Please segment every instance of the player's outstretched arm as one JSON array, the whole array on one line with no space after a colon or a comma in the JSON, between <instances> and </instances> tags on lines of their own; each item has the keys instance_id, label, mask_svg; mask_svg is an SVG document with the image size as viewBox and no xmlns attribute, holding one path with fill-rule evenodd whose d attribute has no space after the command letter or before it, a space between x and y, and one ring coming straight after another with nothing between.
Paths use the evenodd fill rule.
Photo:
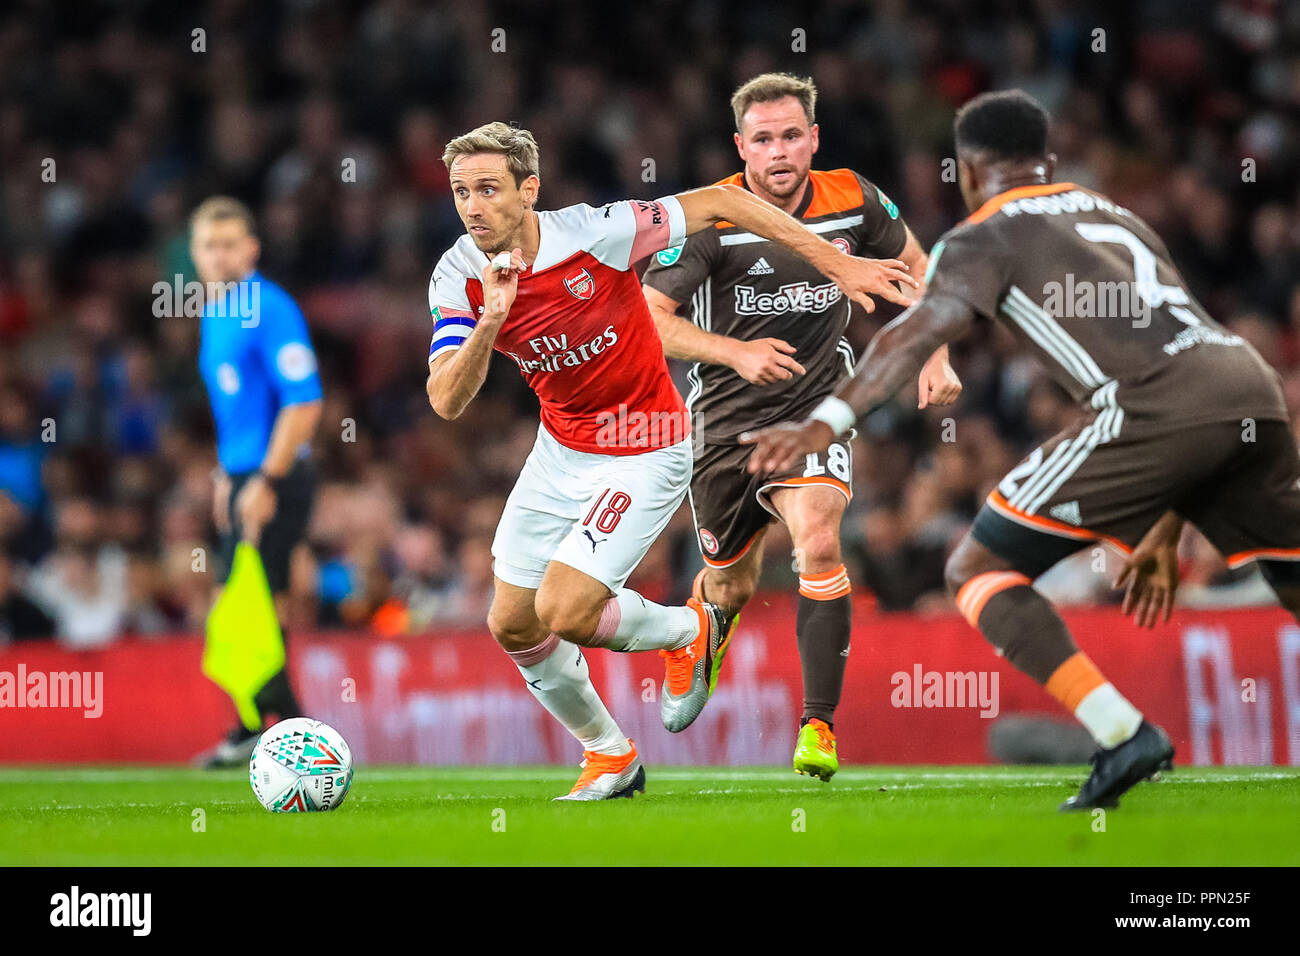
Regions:
<instances>
[{"instance_id":1,"label":"player's outstretched arm","mask_svg":"<svg viewBox=\"0 0 1300 956\"><path fill-rule=\"evenodd\" d=\"M515 249L511 254L510 268L497 268L495 260L484 268L482 274L484 309L471 334L459 348L436 357L430 363L426 389L430 403L437 414L446 419L456 419L483 386L496 337L505 321L517 293L518 277L525 267L520 249Z\"/></svg>"},{"instance_id":2,"label":"player's outstretched arm","mask_svg":"<svg viewBox=\"0 0 1300 956\"><path fill-rule=\"evenodd\" d=\"M797 349L780 339L768 338L751 341L744 341L704 330L677 314L680 303L648 285L643 285L644 296L668 357L730 367L748 382L761 385L789 379L805 373L805 369L793 357Z\"/></svg>"},{"instance_id":3,"label":"player's outstretched arm","mask_svg":"<svg viewBox=\"0 0 1300 956\"><path fill-rule=\"evenodd\" d=\"M873 295L904 306L912 305L913 299L894 286L895 281L916 290L920 284L909 272L906 265L899 259L872 260L846 255L831 243L805 228L799 221L738 186L726 184L705 187L679 194L675 197L681 205L686 221L686 233L691 234L721 221L726 221L755 234L780 243L798 254L838 285L849 297L863 306L868 312L874 311Z\"/></svg>"},{"instance_id":4,"label":"player's outstretched arm","mask_svg":"<svg viewBox=\"0 0 1300 956\"><path fill-rule=\"evenodd\" d=\"M975 319L975 312L967 303L951 295L931 294L880 330L873 338L850 379L841 385L834 396L828 397L804 423L784 423L741 436L740 442L756 446L747 465L750 473L763 474L790 467L810 453L824 451L837 436L849 430L860 417L884 403L917 374L938 346L965 333Z\"/></svg>"},{"instance_id":5,"label":"player's outstretched arm","mask_svg":"<svg viewBox=\"0 0 1300 956\"><path fill-rule=\"evenodd\" d=\"M951 404L956 401L962 390L960 378L950 364L948 347L946 343L937 349L923 367L918 380L918 408L923 409L932 405L938 406ZM910 229L905 226L906 242L899 256L913 277L924 277L928 274L929 257ZM925 290L925 279L921 278L917 296L923 295Z\"/></svg>"}]
</instances>

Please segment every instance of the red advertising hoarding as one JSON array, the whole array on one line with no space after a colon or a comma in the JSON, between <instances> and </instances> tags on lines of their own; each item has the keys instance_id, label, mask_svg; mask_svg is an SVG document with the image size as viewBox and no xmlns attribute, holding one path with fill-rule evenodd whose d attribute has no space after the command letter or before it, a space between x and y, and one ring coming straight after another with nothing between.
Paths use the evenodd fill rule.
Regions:
<instances>
[{"instance_id":1,"label":"red advertising hoarding","mask_svg":"<svg viewBox=\"0 0 1300 956\"><path fill-rule=\"evenodd\" d=\"M401 639L331 635L295 636L289 662L307 713L342 731L361 763L530 764L577 762L580 749L531 696L514 666L485 632L449 632ZM1174 623L1147 632L1136 629L1111 608L1066 613L1080 646L1136 705L1170 732L1183 764L1300 764L1300 627L1280 609L1177 611ZM0 646L0 762L183 762L219 738L233 720L233 708L221 692L199 673L202 640L189 637L158 641L129 641L99 652L72 652L46 642ZM958 616L877 615L863 604L855 624L843 701L835 722L844 763L989 763L988 731L1003 717L1029 715L1068 718L1034 683L1013 670ZM657 695L663 667L658 655L587 651L593 678L609 708L649 763L737 765L788 763L800 709L801 689L792 597L767 594L745 611L718 691L691 729L671 736L659 724Z\"/></svg>"}]
</instances>

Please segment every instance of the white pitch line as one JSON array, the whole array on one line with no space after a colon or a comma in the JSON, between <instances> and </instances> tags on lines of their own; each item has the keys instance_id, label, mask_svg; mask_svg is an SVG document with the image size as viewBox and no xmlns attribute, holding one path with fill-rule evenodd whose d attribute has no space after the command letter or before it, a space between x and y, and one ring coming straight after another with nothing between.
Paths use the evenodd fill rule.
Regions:
<instances>
[{"instance_id":1,"label":"white pitch line","mask_svg":"<svg viewBox=\"0 0 1300 956\"><path fill-rule=\"evenodd\" d=\"M840 771L836 783L901 784L933 781L982 782L1009 785L1021 781L1052 781L1072 780L1087 768L1011 768L1001 771L875 771L865 768ZM470 782L546 781L562 774L562 768L530 768L486 770L453 767L369 768L357 767L355 782L433 782L450 777ZM173 770L130 769L40 770L0 770L0 783L51 783L184 782ZM788 779L788 771L774 769L753 771L703 768L696 770L669 769L657 770L651 767L649 773L652 779L665 781L736 782ZM1278 768L1247 770L1202 776L1188 776L1191 772L1205 770L1200 767L1177 768L1164 779L1177 782L1205 784L1285 780L1300 780L1300 769ZM234 776L195 773L192 779L199 783L232 783L243 779L242 774Z\"/></svg>"}]
</instances>

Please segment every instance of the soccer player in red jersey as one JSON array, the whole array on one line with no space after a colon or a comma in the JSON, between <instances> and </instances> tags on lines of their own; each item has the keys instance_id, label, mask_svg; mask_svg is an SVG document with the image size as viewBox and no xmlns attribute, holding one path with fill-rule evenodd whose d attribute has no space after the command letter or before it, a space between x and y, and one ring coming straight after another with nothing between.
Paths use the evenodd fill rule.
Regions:
<instances>
[{"instance_id":1,"label":"soccer player in red jersey","mask_svg":"<svg viewBox=\"0 0 1300 956\"><path fill-rule=\"evenodd\" d=\"M541 402L538 438L507 501L493 544L495 591L487 625L519 668L532 693L584 746L584 771L565 800L608 799L643 791L645 775L633 743L623 735L592 686L582 646L628 652L657 649L667 662L661 712L667 726L690 724L708 699L710 669L728 623L721 608L694 598L681 607L658 606L623 585L679 505L690 482L693 462L687 411L669 376L660 340L631 264L680 241L723 220L780 243L802 256L870 311L872 294L905 305L911 301L894 283L918 286L902 262L851 257L786 214L736 186L713 186L653 201L630 200L597 207L581 204L555 211L534 211L540 187L538 149L531 132L492 122L452 141L444 153L456 206L468 233L439 259L428 292L434 325L427 388L430 404L443 418L457 418L481 387L494 350L513 360Z\"/></svg>"}]
</instances>

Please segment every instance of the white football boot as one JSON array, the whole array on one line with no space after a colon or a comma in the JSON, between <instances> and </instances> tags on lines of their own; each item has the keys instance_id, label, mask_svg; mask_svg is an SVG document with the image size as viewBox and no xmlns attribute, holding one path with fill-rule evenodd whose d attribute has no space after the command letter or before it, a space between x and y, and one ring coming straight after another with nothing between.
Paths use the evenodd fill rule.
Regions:
<instances>
[{"instance_id":1,"label":"white football boot","mask_svg":"<svg viewBox=\"0 0 1300 956\"><path fill-rule=\"evenodd\" d=\"M644 793L646 775L633 742L629 739L630 750L628 754L615 756L584 751L583 771L569 794L553 798L559 801L586 801L633 797L636 792Z\"/></svg>"}]
</instances>

